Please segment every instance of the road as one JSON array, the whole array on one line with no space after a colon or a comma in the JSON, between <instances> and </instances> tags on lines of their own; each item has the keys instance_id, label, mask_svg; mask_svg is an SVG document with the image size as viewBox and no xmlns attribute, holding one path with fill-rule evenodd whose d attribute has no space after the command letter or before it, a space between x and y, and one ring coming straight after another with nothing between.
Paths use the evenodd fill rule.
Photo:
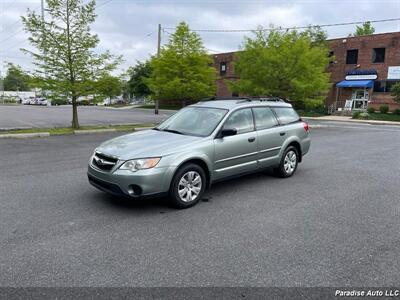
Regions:
<instances>
[{"instance_id":1,"label":"road","mask_svg":"<svg viewBox=\"0 0 400 300\"><path fill-rule=\"evenodd\" d=\"M96 190L88 184L85 171L88 158L96 145L117 134L65 136L26 140L0 140L0 286L282 286L395 286L399 284L400 212L399 196L400 192L400 127L339 124L312 130L312 148L294 177L287 179L278 179L267 173L251 175L214 185L200 204L188 210L174 210L165 204L165 199L138 201L120 200Z\"/></svg>"},{"instance_id":2,"label":"road","mask_svg":"<svg viewBox=\"0 0 400 300\"><path fill-rule=\"evenodd\" d=\"M11 128L31 128L40 127L44 128L57 127L67 127L71 125L72 115L72 110L71 106L54 106L50 107L42 106L16 105L0 105L0 128L4 129ZM105 107L79 106L78 113L80 125L105 125L127 123L133 124L142 123L152 123L160 121L168 117L173 112L161 110L159 115L155 115L153 110L149 109L118 109Z\"/></svg>"}]
</instances>

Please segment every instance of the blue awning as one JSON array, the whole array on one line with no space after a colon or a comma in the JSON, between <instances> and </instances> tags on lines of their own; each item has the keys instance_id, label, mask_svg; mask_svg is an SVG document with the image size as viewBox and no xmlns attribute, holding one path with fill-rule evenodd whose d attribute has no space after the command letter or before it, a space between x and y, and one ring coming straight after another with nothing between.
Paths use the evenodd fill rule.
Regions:
<instances>
[{"instance_id":1,"label":"blue awning","mask_svg":"<svg viewBox=\"0 0 400 300\"><path fill-rule=\"evenodd\" d=\"M368 88L372 88L374 84L374 81L372 80L344 80L336 84L337 87L357 87Z\"/></svg>"}]
</instances>

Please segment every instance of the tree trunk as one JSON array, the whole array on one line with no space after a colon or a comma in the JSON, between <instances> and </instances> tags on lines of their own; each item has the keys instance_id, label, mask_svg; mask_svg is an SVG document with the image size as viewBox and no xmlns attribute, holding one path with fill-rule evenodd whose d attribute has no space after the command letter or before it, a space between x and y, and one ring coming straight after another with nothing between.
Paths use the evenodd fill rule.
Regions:
<instances>
[{"instance_id":1,"label":"tree trunk","mask_svg":"<svg viewBox=\"0 0 400 300\"><path fill-rule=\"evenodd\" d=\"M77 106L77 98L76 96L72 96L72 106L73 110L72 119L72 128L75 129L79 129L80 126L79 125L78 117Z\"/></svg>"}]
</instances>

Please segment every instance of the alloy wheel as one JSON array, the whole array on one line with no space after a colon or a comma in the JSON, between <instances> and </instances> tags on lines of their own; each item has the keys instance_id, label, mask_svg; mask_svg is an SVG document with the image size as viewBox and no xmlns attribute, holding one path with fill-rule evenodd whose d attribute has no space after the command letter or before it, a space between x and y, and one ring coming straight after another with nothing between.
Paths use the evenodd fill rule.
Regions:
<instances>
[{"instance_id":1,"label":"alloy wheel","mask_svg":"<svg viewBox=\"0 0 400 300\"><path fill-rule=\"evenodd\" d=\"M284 160L284 169L287 174L292 174L294 171L296 167L297 161L297 156L295 152L291 150L287 152L287 153Z\"/></svg>"},{"instance_id":2,"label":"alloy wheel","mask_svg":"<svg viewBox=\"0 0 400 300\"><path fill-rule=\"evenodd\" d=\"M183 175L180 180L178 186L178 192L180 199L184 202L190 202L196 200L200 193L202 188L202 181L201 177L199 173L195 171L189 171Z\"/></svg>"}]
</instances>

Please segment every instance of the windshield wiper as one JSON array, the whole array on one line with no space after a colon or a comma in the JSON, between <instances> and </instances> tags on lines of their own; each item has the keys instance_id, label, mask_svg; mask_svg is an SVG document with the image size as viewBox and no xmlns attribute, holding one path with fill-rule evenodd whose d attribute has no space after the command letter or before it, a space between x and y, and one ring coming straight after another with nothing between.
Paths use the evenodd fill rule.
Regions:
<instances>
[{"instance_id":1,"label":"windshield wiper","mask_svg":"<svg viewBox=\"0 0 400 300\"><path fill-rule=\"evenodd\" d=\"M183 133L179 131L171 129L162 129L162 131L170 132L171 133L182 134L183 136Z\"/></svg>"}]
</instances>

